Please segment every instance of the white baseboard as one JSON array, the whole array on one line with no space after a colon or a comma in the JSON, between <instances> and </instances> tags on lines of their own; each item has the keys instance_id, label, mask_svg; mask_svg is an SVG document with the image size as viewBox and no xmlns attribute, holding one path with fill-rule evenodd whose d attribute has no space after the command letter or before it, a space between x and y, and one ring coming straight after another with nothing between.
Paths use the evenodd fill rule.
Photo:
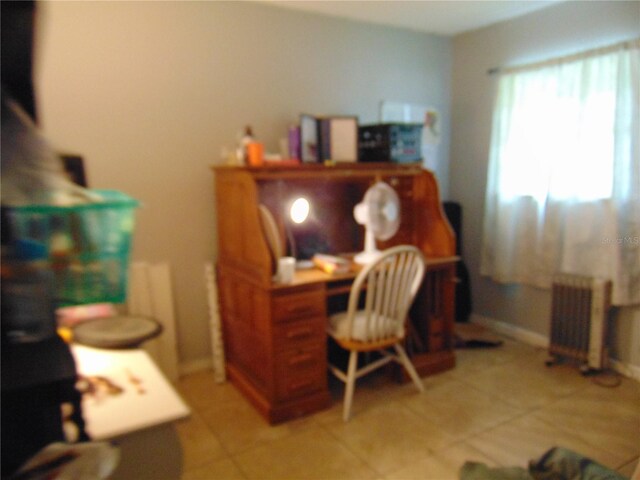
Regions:
<instances>
[{"instance_id":1,"label":"white baseboard","mask_svg":"<svg viewBox=\"0 0 640 480\"><path fill-rule=\"evenodd\" d=\"M471 322L484 326L504 335L532 346L543 348L548 348L549 344L549 339L545 336L517 326L503 322L484 316L476 314L471 314Z\"/></svg>"},{"instance_id":2,"label":"white baseboard","mask_svg":"<svg viewBox=\"0 0 640 480\"><path fill-rule=\"evenodd\" d=\"M611 359L610 362L613 369L620 374L633 379L640 382L640 366L629 364L624 363L617 360Z\"/></svg>"},{"instance_id":3,"label":"white baseboard","mask_svg":"<svg viewBox=\"0 0 640 480\"><path fill-rule=\"evenodd\" d=\"M548 348L549 344L549 339L544 335L510 324L496 320L492 318L476 314L472 314L470 320L473 323L484 326L504 335L526 344L540 348ZM182 376L213 368L212 359L208 357L203 358L181 363L179 366L179 375ZM611 365L614 370L623 375L640 382L640 366L625 363L611 358Z\"/></svg>"},{"instance_id":4,"label":"white baseboard","mask_svg":"<svg viewBox=\"0 0 640 480\"><path fill-rule=\"evenodd\" d=\"M212 359L208 357L198 359L180 363L179 368L179 375L183 376L205 370L209 370L212 369Z\"/></svg>"},{"instance_id":5,"label":"white baseboard","mask_svg":"<svg viewBox=\"0 0 640 480\"><path fill-rule=\"evenodd\" d=\"M545 336L508 323L503 322L484 316L476 314L471 314L470 322L484 326L504 335L526 344L541 348L548 348L549 344L549 339ZM614 359L610 359L611 368L620 374L640 382L640 366L625 363Z\"/></svg>"}]
</instances>

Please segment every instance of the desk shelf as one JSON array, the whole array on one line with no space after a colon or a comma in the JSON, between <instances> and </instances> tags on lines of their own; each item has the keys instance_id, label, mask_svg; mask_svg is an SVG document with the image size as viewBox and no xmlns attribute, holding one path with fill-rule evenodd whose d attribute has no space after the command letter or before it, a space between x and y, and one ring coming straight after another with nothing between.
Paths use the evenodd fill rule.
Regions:
<instances>
[{"instance_id":1,"label":"desk shelf","mask_svg":"<svg viewBox=\"0 0 640 480\"><path fill-rule=\"evenodd\" d=\"M455 366L453 343L455 268L455 236L442 210L436 181L432 173L416 165L374 164L342 164L334 167L307 165L296 167L214 167L218 231L218 258L217 267L228 376L270 423L277 423L327 407L330 402L326 377L326 320L342 297L348 296L355 273L332 275L313 269L297 271L293 282L284 286L273 282L273 260L260 223L259 204L265 205L272 213L282 238L286 238L285 210L293 195L305 195L316 210L315 223L311 221L310 231L297 231L296 243L307 234L316 234L328 253L361 251L364 240L364 229L353 220L353 208L362 198L367 188L377 181L385 181L395 189L401 201L401 228L393 238L377 245L382 249L401 244L417 245L428 259L427 275L411 312L413 338L407 339L419 375L429 375ZM309 332L303 342L293 345L282 337L283 324L294 331ZM283 313L282 305L291 307L290 313ZM292 360L307 359L301 363Z\"/></svg>"}]
</instances>

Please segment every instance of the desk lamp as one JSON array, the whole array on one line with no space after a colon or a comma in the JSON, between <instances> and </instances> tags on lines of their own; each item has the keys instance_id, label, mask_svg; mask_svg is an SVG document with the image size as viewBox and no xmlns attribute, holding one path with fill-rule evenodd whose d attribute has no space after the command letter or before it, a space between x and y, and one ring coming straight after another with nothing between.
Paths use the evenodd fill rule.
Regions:
<instances>
[{"instance_id":1,"label":"desk lamp","mask_svg":"<svg viewBox=\"0 0 640 480\"><path fill-rule=\"evenodd\" d=\"M289 220L295 224L303 224L308 218L311 210L309 201L303 197L298 197L291 203L287 220ZM287 221L285 222L287 234L291 250L291 256L296 257L296 246L294 237ZM307 260L296 260L296 268L308 268L314 265L312 262Z\"/></svg>"},{"instance_id":2,"label":"desk lamp","mask_svg":"<svg viewBox=\"0 0 640 480\"><path fill-rule=\"evenodd\" d=\"M291 220L296 224L300 224L304 222L308 217L310 210L310 205L307 199L303 197L298 197L292 204L289 211Z\"/></svg>"}]
</instances>

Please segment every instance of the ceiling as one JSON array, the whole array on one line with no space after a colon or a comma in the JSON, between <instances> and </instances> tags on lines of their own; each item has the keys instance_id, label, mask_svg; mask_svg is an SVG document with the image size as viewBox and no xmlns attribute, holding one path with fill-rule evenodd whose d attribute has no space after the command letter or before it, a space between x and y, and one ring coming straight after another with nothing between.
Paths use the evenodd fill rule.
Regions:
<instances>
[{"instance_id":1,"label":"ceiling","mask_svg":"<svg viewBox=\"0 0 640 480\"><path fill-rule=\"evenodd\" d=\"M306 11L321 14L403 28L440 35L451 36L480 28L550 6L562 0L383 0L260 0L275 6Z\"/></svg>"}]
</instances>

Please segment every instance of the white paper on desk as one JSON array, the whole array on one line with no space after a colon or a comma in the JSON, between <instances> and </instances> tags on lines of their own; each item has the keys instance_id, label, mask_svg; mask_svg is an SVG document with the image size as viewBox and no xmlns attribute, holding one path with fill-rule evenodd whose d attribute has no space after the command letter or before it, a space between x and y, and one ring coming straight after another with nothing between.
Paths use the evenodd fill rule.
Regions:
<instances>
[{"instance_id":1,"label":"white paper on desk","mask_svg":"<svg viewBox=\"0 0 640 480\"><path fill-rule=\"evenodd\" d=\"M98 396L83 394L82 409L86 424L87 433L95 440L109 439L159 425L174 421L189 415L190 410L146 352L140 349L118 350L97 349L80 345L72 345L72 352L80 375L87 376L101 376L123 389L121 393Z\"/></svg>"}]
</instances>

